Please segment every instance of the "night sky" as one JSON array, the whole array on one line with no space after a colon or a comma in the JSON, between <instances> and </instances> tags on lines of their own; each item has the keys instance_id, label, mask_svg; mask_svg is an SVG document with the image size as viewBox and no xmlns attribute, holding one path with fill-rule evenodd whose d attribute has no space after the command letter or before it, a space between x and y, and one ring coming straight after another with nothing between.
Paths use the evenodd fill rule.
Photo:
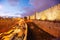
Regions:
<instances>
[{"instance_id":1,"label":"night sky","mask_svg":"<svg viewBox=\"0 0 60 40\"><path fill-rule=\"evenodd\" d=\"M40 12L49 8L60 3L60 0L0 0L0 16L7 16L20 17L24 17L25 16L34 14L36 12Z\"/></svg>"}]
</instances>

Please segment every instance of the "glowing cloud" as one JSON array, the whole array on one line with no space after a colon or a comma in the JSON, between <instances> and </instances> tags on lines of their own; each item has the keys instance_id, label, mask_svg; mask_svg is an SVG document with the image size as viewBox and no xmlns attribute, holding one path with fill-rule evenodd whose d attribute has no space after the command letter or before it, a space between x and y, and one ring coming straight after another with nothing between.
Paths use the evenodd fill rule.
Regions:
<instances>
[{"instance_id":1,"label":"glowing cloud","mask_svg":"<svg viewBox=\"0 0 60 40\"><path fill-rule=\"evenodd\" d=\"M0 10L2 10L3 9L3 5L0 4Z\"/></svg>"}]
</instances>

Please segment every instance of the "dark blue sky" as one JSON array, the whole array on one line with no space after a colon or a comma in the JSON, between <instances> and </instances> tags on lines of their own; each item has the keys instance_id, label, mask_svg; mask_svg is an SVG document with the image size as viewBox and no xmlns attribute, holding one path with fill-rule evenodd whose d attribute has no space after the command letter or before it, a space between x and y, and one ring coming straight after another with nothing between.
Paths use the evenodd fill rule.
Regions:
<instances>
[{"instance_id":1,"label":"dark blue sky","mask_svg":"<svg viewBox=\"0 0 60 40\"><path fill-rule=\"evenodd\" d=\"M36 11L39 12L40 12L51 7L52 6L59 4L60 0L0 0L0 16L22 16L20 17L30 15L36 12Z\"/></svg>"}]
</instances>

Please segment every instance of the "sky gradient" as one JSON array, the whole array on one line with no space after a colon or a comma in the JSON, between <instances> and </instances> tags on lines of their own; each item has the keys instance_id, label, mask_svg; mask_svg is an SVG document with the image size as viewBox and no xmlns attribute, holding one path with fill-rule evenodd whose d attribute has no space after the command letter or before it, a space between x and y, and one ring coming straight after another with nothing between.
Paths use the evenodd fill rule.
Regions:
<instances>
[{"instance_id":1,"label":"sky gradient","mask_svg":"<svg viewBox=\"0 0 60 40\"><path fill-rule=\"evenodd\" d=\"M0 16L13 16L17 17L16 16L21 17L28 16L26 15L31 15L36 12L40 12L49 8L60 3L60 0L0 0Z\"/></svg>"}]
</instances>

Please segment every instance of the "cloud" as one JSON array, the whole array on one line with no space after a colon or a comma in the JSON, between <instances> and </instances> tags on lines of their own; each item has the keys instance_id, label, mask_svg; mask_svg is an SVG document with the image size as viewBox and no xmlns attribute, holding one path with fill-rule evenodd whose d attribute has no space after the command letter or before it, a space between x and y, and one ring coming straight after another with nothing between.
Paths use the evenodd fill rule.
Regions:
<instances>
[{"instance_id":1,"label":"cloud","mask_svg":"<svg viewBox=\"0 0 60 40\"><path fill-rule=\"evenodd\" d=\"M40 12L49 8L52 6L53 6L59 3L57 0L29 0L29 4L32 6L27 6L22 9L26 11L22 14L21 15L25 16L34 14L36 12Z\"/></svg>"},{"instance_id":2,"label":"cloud","mask_svg":"<svg viewBox=\"0 0 60 40\"><path fill-rule=\"evenodd\" d=\"M35 13L35 11L33 7L34 6L27 6L29 7L24 7L23 9L25 12L21 15L28 16L26 15L31 15Z\"/></svg>"},{"instance_id":3,"label":"cloud","mask_svg":"<svg viewBox=\"0 0 60 40\"><path fill-rule=\"evenodd\" d=\"M39 12L49 8L52 6L53 6L59 3L59 0L30 0L29 4L30 3L33 7L34 5L35 10Z\"/></svg>"},{"instance_id":4,"label":"cloud","mask_svg":"<svg viewBox=\"0 0 60 40\"><path fill-rule=\"evenodd\" d=\"M0 5L0 10L2 10L3 9L3 5L1 3Z\"/></svg>"},{"instance_id":5,"label":"cloud","mask_svg":"<svg viewBox=\"0 0 60 40\"><path fill-rule=\"evenodd\" d=\"M29 3L26 3L25 5L24 3L21 3L21 6L19 2L20 2L20 0L8 0L8 2L9 4L12 5L11 7L7 5L7 6L5 5L6 6L6 9L5 10L12 12L12 11L14 12L13 14L16 15L28 16L28 15L31 15L34 14L35 12L40 12L51 7L51 6L53 6L59 3L60 1L59 0L29 0ZM24 6L23 8L22 6ZM19 12L17 12L18 10ZM12 6L14 6L12 7ZM16 13L18 13L16 14ZM25 1L24 1L25 2ZM24 5L23 5L24 4ZM19 7L18 6L19 6ZM15 8L16 7L16 8ZM21 7L21 8L20 7ZM12 10L11 9L12 9Z\"/></svg>"},{"instance_id":6,"label":"cloud","mask_svg":"<svg viewBox=\"0 0 60 40\"><path fill-rule=\"evenodd\" d=\"M9 4L13 6L15 6L19 4L19 0L8 0Z\"/></svg>"},{"instance_id":7,"label":"cloud","mask_svg":"<svg viewBox=\"0 0 60 40\"><path fill-rule=\"evenodd\" d=\"M28 16L34 14L36 12L40 12L45 10L51 7L52 6L53 6L59 3L57 0L29 0L29 4L32 6L27 6L22 9L25 11L25 12L20 15L24 16Z\"/></svg>"}]
</instances>

